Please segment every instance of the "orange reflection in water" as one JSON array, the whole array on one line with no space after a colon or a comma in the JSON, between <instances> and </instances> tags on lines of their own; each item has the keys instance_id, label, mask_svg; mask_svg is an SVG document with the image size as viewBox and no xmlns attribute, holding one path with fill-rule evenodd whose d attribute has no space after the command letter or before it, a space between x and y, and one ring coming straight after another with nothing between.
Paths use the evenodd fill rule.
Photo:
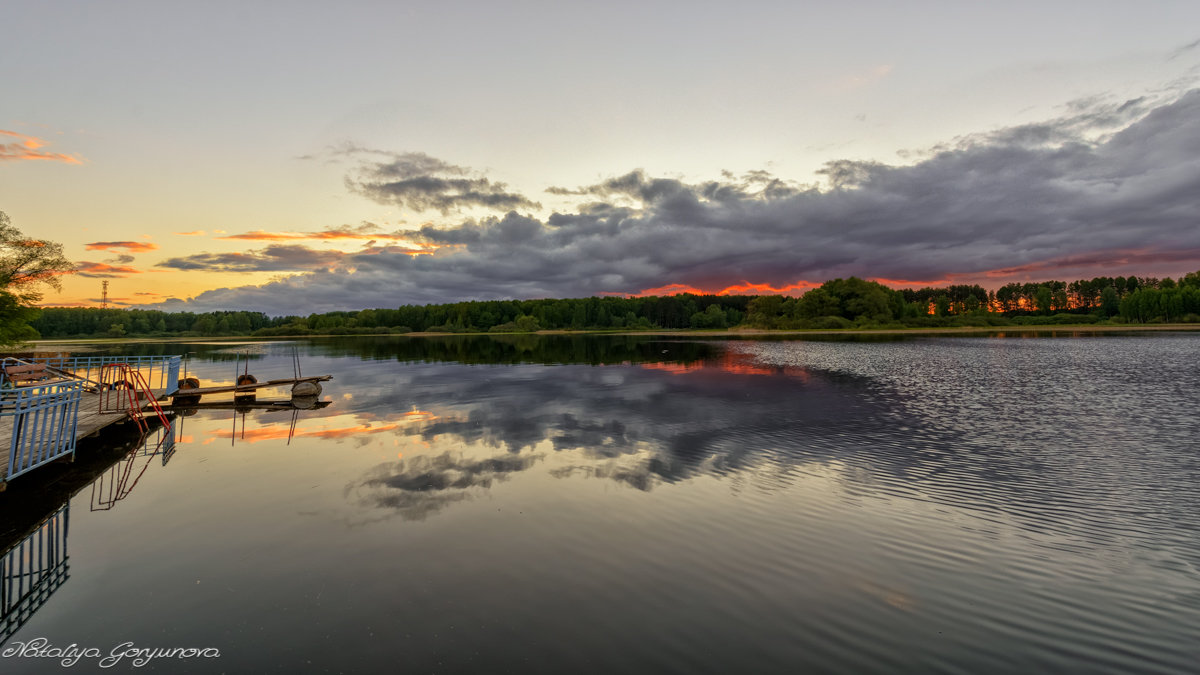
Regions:
<instances>
[{"instance_id":1,"label":"orange reflection in water","mask_svg":"<svg viewBox=\"0 0 1200 675\"><path fill-rule=\"evenodd\" d=\"M409 424L437 420L438 416L429 411L418 410L401 413L399 421L384 424L364 423L340 427L319 429L291 428L273 423L257 428L240 430L224 429L214 430L212 436L202 442L206 445L220 438L227 439L235 436L239 442L253 443L263 441L302 437L332 439L336 439L369 434L377 434L398 429Z\"/></svg>"},{"instance_id":2,"label":"orange reflection in water","mask_svg":"<svg viewBox=\"0 0 1200 675\"><path fill-rule=\"evenodd\" d=\"M400 428L400 424L374 426L368 424L332 429L316 429L310 430L298 429L293 432L289 428L272 426L236 431L229 429L222 429L214 431L214 437L219 438L230 438L236 435L238 441L252 443L268 440L274 440L301 437L324 438L342 438L367 434L380 433Z\"/></svg>"},{"instance_id":3,"label":"orange reflection in water","mask_svg":"<svg viewBox=\"0 0 1200 675\"><path fill-rule=\"evenodd\" d=\"M640 368L665 372L674 375L682 375L703 372L720 372L741 375L749 375L760 376L781 374L807 381L809 374L806 369L795 367L777 367L765 366L756 362L753 355L739 352L725 352L717 359L688 364L670 363L647 363L637 364Z\"/></svg>"}]
</instances>

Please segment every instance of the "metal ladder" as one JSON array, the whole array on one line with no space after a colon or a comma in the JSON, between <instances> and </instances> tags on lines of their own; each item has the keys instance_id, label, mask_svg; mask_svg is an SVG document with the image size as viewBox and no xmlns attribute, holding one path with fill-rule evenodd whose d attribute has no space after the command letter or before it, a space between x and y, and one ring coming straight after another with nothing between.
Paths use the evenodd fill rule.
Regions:
<instances>
[{"instance_id":1,"label":"metal ladder","mask_svg":"<svg viewBox=\"0 0 1200 675\"><path fill-rule=\"evenodd\" d=\"M123 412L136 421L143 433L149 432L149 427L142 415L143 407L138 399L143 396L164 427L169 427L169 422L153 392L140 372L126 363L103 364L100 375L100 396L98 413L102 414Z\"/></svg>"}]
</instances>

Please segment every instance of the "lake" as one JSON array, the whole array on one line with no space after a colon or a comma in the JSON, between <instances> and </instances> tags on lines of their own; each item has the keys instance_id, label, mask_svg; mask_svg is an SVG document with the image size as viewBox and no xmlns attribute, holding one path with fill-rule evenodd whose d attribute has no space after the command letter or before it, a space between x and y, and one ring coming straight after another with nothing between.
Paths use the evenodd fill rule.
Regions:
<instances>
[{"instance_id":1,"label":"lake","mask_svg":"<svg viewBox=\"0 0 1200 675\"><path fill-rule=\"evenodd\" d=\"M302 341L126 345L124 354L191 353L186 368L205 383L230 383L246 366L259 380L292 376L295 351L306 374L333 374L321 397L329 405L310 409L198 409L174 419L170 451L121 433L82 445L72 478L37 487L38 506L16 505L17 483L0 500L6 518L24 508L61 509L69 574L5 644L4 673L57 671L56 660L10 654L39 637L55 648L214 648L220 656L153 660L142 669L176 672L727 672L1174 673L1200 671L1200 333L1022 336L999 337L867 337L743 340L594 336L325 338ZM97 658L83 658L71 670L100 670Z\"/></svg>"}]
</instances>

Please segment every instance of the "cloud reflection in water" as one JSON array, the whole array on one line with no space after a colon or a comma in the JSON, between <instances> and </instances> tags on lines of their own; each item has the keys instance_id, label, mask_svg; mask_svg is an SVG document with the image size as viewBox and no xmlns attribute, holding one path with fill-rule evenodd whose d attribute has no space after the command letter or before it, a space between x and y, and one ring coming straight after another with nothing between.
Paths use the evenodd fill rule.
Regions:
<instances>
[{"instance_id":1,"label":"cloud reflection in water","mask_svg":"<svg viewBox=\"0 0 1200 675\"><path fill-rule=\"evenodd\" d=\"M524 365L496 368L447 364L408 365L401 385L384 368L356 375L365 393L356 393L355 404L359 415L386 420L387 410L417 406L437 412L437 418L399 429L396 433L418 437L431 447L443 447L448 439L461 448L432 456L421 455L377 466L347 490L376 505L398 510L404 518L421 519L538 463L551 448L556 457L546 468L556 478L603 478L644 491L704 475L724 476L764 468L776 478L801 463L831 459L852 433L863 444L893 428L897 412L861 395L866 383L795 368L743 368L725 359L673 370L638 366ZM476 456L489 447L501 452L488 456ZM363 378L376 378L374 387Z\"/></svg>"}]
</instances>

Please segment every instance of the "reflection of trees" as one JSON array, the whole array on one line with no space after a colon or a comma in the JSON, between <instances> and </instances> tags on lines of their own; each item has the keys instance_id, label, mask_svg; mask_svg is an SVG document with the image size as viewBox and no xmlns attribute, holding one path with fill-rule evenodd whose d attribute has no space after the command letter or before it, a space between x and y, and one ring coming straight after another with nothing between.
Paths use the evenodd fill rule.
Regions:
<instances>
[{"instance_id":1,"label":"reflection of trees","mask_svg":"<svg viewBox=\"0 0 1200 675\"><path fill-rule=\"evenodd\" d=\"M603 335L458 335L437 337L335 338L316 340L307 345L311 353L332 356L355 356L377 360L390 359L405 362L453 362L479 364L541 363L546 364L615 364L625 362L660 362L683 363L696 362L712 354L714 350L713 344L701 342L666 342L653 336Z\"/></svg>"}]
</instances>

